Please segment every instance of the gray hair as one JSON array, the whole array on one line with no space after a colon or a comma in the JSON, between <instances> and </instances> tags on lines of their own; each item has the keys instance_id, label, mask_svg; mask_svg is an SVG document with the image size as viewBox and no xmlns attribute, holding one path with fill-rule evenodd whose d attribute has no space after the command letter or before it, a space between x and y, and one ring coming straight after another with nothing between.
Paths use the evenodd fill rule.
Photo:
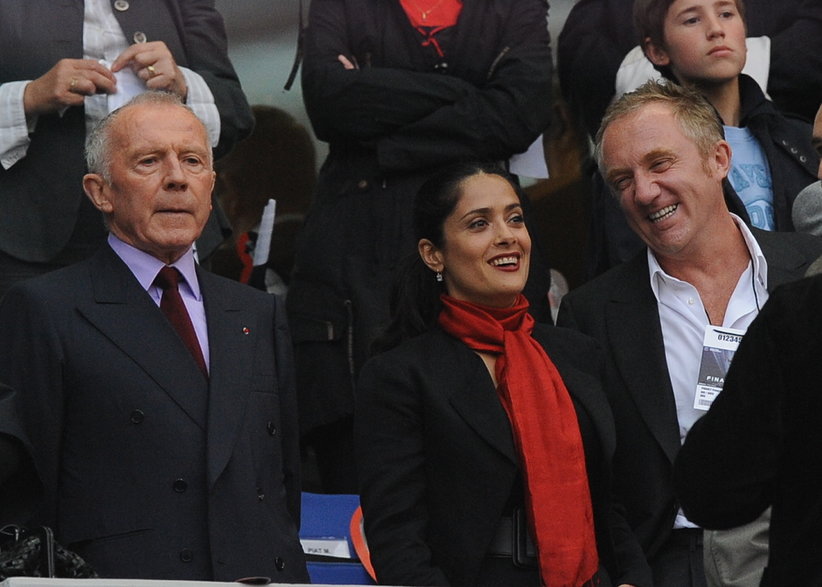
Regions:
<instances>
[{"instance_id":1,"label":"gray hair","mask_svg":"<svg viewBox=\"0 0 822 587\"><path fill-rule=\"evenodd\" d=\"M700 153L707 158L718 141L724 140L724 131L721 119L712 105L696 90L671 82L661 82L652 80L645 83L634 91L625 94L607 109L596 136L594 150L594 157L600 170L604 174L602 155L603 136L609 125L621 118L637 111L652 103L658 103L666 105L671 109L673 118L678 122L684 134L695 142Z\"/></svg>"},{"instance_id":2,"label":"gray hair","mask_svg":"<svg viewBox=\"0 0 822 587\"><path fill-rule=\"evenodd\" d=\"M110 113L98 122L86 138L85 147L85 155L87 168L90 173L101 175L107 183L111 183L111 157L113 149L111 143L111 129L116 121L124 111L133 106L149 104L178 106L192 113L196 119L196 114L174 93L162 91L149 91L137 95L124 105ZM207 152L209 166L213 164L211 148ZM200 122L205 131L205 126Z\"/></svg>"}]
</instances>

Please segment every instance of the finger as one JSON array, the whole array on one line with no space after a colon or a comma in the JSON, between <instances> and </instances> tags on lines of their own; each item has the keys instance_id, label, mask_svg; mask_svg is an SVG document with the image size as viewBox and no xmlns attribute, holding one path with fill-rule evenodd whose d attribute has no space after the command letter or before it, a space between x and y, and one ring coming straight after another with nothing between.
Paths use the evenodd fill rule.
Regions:
<instances>
[{"instance_id":1,"label":"finger","mask_svg":"<svg viewBox=\"0 0 822 587\"><path fill-rule=\"evenodd\" d=\"M185 100L187 90L183 76L176 72L173 74L161 74L151 78L146 81L146 87L151 90L161 90L173 92Z\"/></svg>"},{"instance_id":2,"label":"finger","mask_svg":"<svg viewBox=\"0 0 822 587\"><path fill-rule=\"evenodd\" d=\"M170 51L164 42L159 41L144 43L139 43L132 45L117 57L112 65L112 71L118 71L126 66L130 63L136 65L135 71L150 64L155 64L160 61L167 61L172 64L176 64Z\"/></svg>"},{"instance_id":3,"label":"finger","mask_svg":"<svg viewBox=\"0 0 822 587\"><path fill-rule=\"evenodd\" d=\"M156 62L160 61L163 62L167 61L172 65L177 65L170 50L163 41L155 41L150 43L146 43L145 46L147 50L146 53L150 55L150 60Z\"/></svg>"},{"instance_id":4,"label":"finger","mask_svg":"<svg viewBox=\"0 0 822 587\"><path fill-rule=\"evenodd\" d=\"M346 70L351 70L355 69L355 67L353 63L345 56L341 54L342 55L338 55L338 60L343 66Z\"/></svg>"},{"instance_id":5,"label":"finger","mask_svg":"<svg viewBox=\"0 0 822 587\"><path fill-rule=\"evenodd\" d=\"M115 72L119 71L128 65L140 52L144 51L145 43L132 44L116 58L112 64L111 71Z\"/></svg>"},{"instance_id":6,"label":"finger","mask_svg":"<svg viewBox=\"0 0 822 587\"><path fill-rule=\"evenodd\" d=\"M169 90L170 81L166 75L160 75L155 77L151 78L146 81L146 85L147 89L152 90L158 90L162 91Z\"/></svg>"},{"instance_id":7,"label":"finger","mask_svg":"<svg viewBox=\"0 0 822 587\"><path fill-rule=\"evenodd\" d=\"M108 94L116 92L116 78L109 72L105 75L97 71L89 71L87 74L86 79L92 84L94 88L92 93L108 93Z\"/></svg>"},{"instance_id":8,"label":"finger","mask_svg":"<svg viewBox=\"0 0 822 587\"><path fill-rule=\"evenodd\" d=\"M96 91L96 88L92 82L85 78L78 75L74 75L67 82L62 84L65 89L59 94L59 101L63 104L69 106L73 106L82 104L85 96L93 95Z\"/></svg>"},{"instance_id":9,"label":"finger","mask_svg":"<svg viewBox=\"0 0 822 587\"><path fill-rule=\"evenodd\" d=\"M112 71L105 65L96 60L84 59L77 63L74 68L77 71L86 72L92 75L102 77L114 82L116 81Z\"/></svg>"},{"instance_id":10,"label":"finger","mask_svg":"<svg viewBox=\"0 0 822 587\"><path fill-rule=\"evenodd\" d=\"M85 85L83 79L76 76L72 76L69 83L68 91L73 93L80 94L83 92L82 86Z\"/></svg>"},{"instance_id":11,"label":"finger","mask_svg":"<svg viewBox=\"0 0 822 587\"><path fill-rule=\"evenodd\" d=\"M61 78L59 84L64 84L68 87L68 91L72 93L87 96L99 93L112 93L116 91L116 80L112 74L104 68L100 69L96 68L79 68L68 71Z\"/></svg>"},{"instance_id":12,"label":"finger","mask_svg":"<svg viewBox=\"0 0 822 587\"><path fill-rule=\"evenodd\" d=\"M166 83L173 77L174 70L163 64L156 62L136 70L137 76L146 82L147 86L153 89L157 89L157 81L161 79Z\"/></svg>"}]
</instances>

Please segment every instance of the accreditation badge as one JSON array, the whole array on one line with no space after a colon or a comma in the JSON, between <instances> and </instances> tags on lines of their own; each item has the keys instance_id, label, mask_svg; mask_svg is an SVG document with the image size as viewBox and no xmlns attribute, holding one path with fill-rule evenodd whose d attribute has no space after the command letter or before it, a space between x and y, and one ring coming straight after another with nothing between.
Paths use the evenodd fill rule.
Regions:
<instances>
[{"instance_id":1,"label":"accreditation badge","mask_svg":"<svg viewBox=\"0 0 822 587\"><path fill-rule=\"evenodd\" d=\"M724 384L725 377L734 354L746 330L726 328L708 325L705 330L699 374L693 407L698 410L707 411L721 391Z\"/></svg>"}]
</instances>

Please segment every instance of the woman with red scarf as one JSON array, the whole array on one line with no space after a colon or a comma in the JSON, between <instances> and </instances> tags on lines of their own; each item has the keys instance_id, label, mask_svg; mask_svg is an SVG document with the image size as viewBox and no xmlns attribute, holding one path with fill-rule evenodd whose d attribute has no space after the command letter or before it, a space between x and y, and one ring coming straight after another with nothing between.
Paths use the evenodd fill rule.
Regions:
<instances>
[{"instance_id":1,"label":"woman with red scarf","mask_svg":"<svg viewBox=\"0 0 822 587\"><path fill-rule=\"evenodd\" d=\"M600 357L593 341L575 332L535 323L522 292L529 270L531 240L525 224L520 190L506 173L494 166L459 164L442 170L422 186L415 203L414 220L419 254L410 260L399 282L393 302L394 321L379 345L385 350L365 364L358 384L355 417L355 443L366 536L378 582L399 585L547 585L551 587L651 585L650 571L625 521L611 504L609 492L610 457L614 449L614 428L599 378Z\"/></svg>"}]
</instances>

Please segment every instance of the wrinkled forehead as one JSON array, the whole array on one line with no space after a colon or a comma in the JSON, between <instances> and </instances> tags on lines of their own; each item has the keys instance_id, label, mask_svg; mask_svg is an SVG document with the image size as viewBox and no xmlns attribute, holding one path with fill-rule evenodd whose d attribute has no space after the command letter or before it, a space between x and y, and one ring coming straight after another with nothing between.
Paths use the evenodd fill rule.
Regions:
<instances>
[{"instance_id":1,"label":"wrinkled forehead","mask_svg":"<svg viewBox=\"0 0 822 587\"><path fill-rule=\"evenodd\" d=\"M172 104L141 104L128 107L114 123L111 130L112 135L120 149L141 149L164 146L191 149L206 155L210 153L210 145L207 132L202 122L187 108Z\"/></svg>"},{"instance_id":2,"label":"wrinkled forehead","mask_svg":"<svg viewBox=\"0 0 822 587\"><path fill-rule=\"evenodd\" d=\"M207 131L201 120L189 109L181 105L160 103L146 103L124 107L127 108L115 122L114 127L119 129L126 134L136 132L148 133L155 132L161 134L165 132L188 132L201 135L202 139L207 141Z\"/></svg>"}]
</instances>

